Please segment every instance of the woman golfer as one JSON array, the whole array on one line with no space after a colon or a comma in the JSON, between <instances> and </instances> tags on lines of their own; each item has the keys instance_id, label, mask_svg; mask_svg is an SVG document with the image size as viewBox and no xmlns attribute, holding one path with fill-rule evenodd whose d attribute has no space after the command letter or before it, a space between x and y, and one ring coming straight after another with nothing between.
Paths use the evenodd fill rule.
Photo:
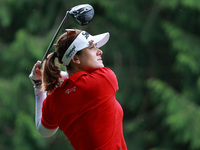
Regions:
<instances>
[{"instance_id":1,"label":"woman golfer","mask_svg":"<svg viewBox=\"0 0 200 150\"><path fill-rule=\"evenodd\" d=\"M112 70L104 66L102 59L102 52L99 48L108 42L109 37L109 33L105 33L94 36L91 35L85 31L68 29L65 33L60 36L56 44L55 52L49 54L43 65L42 72L39 68L40 62L38 61L34 66L31 74L35 76L37 80L33 80L36 99L36 127L41 136L48 137L52 136L56 132L58 128L64 132L71 144L75 150L125 150L127 149L123 134L123 128L122 124L123 116L123 111L115 96L118 89L118 84L116 76ZM68 76L64 80L61 84L60 80L63 76L61 73L60 69L55 63L55 59L57 56L59 63L66 66Z\"/></svg>"}]
</instances>

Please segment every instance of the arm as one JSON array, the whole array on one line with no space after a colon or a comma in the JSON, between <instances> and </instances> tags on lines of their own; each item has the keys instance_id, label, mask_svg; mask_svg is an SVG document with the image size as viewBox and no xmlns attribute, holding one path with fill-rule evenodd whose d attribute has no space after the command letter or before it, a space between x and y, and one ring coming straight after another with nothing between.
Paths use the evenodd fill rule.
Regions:
<instances>
[{"instance_id":1,"label":"arm","mask_svg":"<svg viewBox=\"0 0 200 150\"><path fill-rule=\"evenodd\" d=\"M34 85L35 101L35 121L36 127L40 135L44 137L49 137L53 135L54 135L58 128L54 129L48 129L43 126L41 122L42 114L42 109L43 101L45 100L46 96L46 92L42 91L41 84L41 71L39 67L39 66L41 62L39 60L34 66L30 75L29 76L29 77Z\"/></svg>"},{"instance_id":2,"label":"arm","mask_svg":"<svg viewBox=\"0 0 200 150\"><path fill-rule=\"evenodd\" d=\"M37 88L39 87L34 87L35 99L35 119L36 127L40 135L44 137L49 137L55 134L58 128L54 129L48 129L44 127L41 123L42 113L42 109L43 101L45 100L46 96L46 92L43 92L41 89L41 87Z\"/></svg>"}]
</instances>

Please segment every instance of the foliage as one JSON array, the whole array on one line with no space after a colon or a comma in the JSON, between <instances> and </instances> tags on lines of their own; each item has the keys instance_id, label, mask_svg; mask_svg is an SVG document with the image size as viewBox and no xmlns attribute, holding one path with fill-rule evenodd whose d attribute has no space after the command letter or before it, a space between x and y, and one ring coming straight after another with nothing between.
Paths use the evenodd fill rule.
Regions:
<instances>
[{"instance_id":1,"label":"foliage","mask_svg":"<svg viewBox=\"0 0 200 150\"><path fill-rule=\"evenodd\" d=\"M200 131L199 127L200 123L200 110L199 106L200 90L200 55L199 51L200 43L199 39L200 33L199 26L200 2L196 0L154 0L150 1L146 0L126 0L122 1L118 0L96 0L66 1L62 0L52 1L42 0L38 1L30 0L23 0L19 1L9 0L0 0L0 28L1 32L0 39L0 107L0 149L7 150L12 149L29 150L36 149L40 150L47 149L72 149L72 148L63 133L59 131L55 136L47 139L40 137L35 128L34 119L34 98L32 85L28 78L33 65L37 60L41 60L44 53L47 47L66 11L70 8L81 3L90 3L95 8L95 16L92 22L86 26L79 26L69 17L63 28L80 28L95 34L109 31L111 35L109 43L102 48L104 53L103 57L105 65L113 69L118 78L120 88L117 94L117 98L121 104L124 110L124 133L127 144L129 150L195 150L200 149Z\"/></svg>"}]
</instances>

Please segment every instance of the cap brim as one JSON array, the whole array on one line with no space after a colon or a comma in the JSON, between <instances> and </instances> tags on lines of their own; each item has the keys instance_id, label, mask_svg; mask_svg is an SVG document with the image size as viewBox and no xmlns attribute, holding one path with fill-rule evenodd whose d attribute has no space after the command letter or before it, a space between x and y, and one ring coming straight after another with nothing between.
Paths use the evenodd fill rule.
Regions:
<instances>
[{"instance_id":1,"label":"cap brim","mask_svg":"<svg viewBox=\"0 0 200 150\"><path fill-rule=\"evenodd\" d=\"M96 46L99 48L106 44L108 42L110 35L108 32L105 33L93 36L92 37L93 41L94 39L94 44L98 44Z\"/></svg>"}]
</instances>

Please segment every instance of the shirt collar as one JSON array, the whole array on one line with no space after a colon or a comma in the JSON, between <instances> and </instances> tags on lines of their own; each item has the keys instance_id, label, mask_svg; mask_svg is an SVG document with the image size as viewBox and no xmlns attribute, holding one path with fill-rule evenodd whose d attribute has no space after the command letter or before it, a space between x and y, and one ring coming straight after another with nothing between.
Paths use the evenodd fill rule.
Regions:
<instances>
[{"instance_id":1,"label":"shirt collar","mask_svg":"<svg viewBox=\"0 0 200 150\"><path fill-rule=\"evenodd\" d=\"M69 77L68 79L64 80L63 84L60 86L64 86L64 85L66 82L72 80L70 81L74 82L80 77L84 75L88 75L90 73L86 71L80 71L76 73Z\"/></svg>"}]
</instances>

